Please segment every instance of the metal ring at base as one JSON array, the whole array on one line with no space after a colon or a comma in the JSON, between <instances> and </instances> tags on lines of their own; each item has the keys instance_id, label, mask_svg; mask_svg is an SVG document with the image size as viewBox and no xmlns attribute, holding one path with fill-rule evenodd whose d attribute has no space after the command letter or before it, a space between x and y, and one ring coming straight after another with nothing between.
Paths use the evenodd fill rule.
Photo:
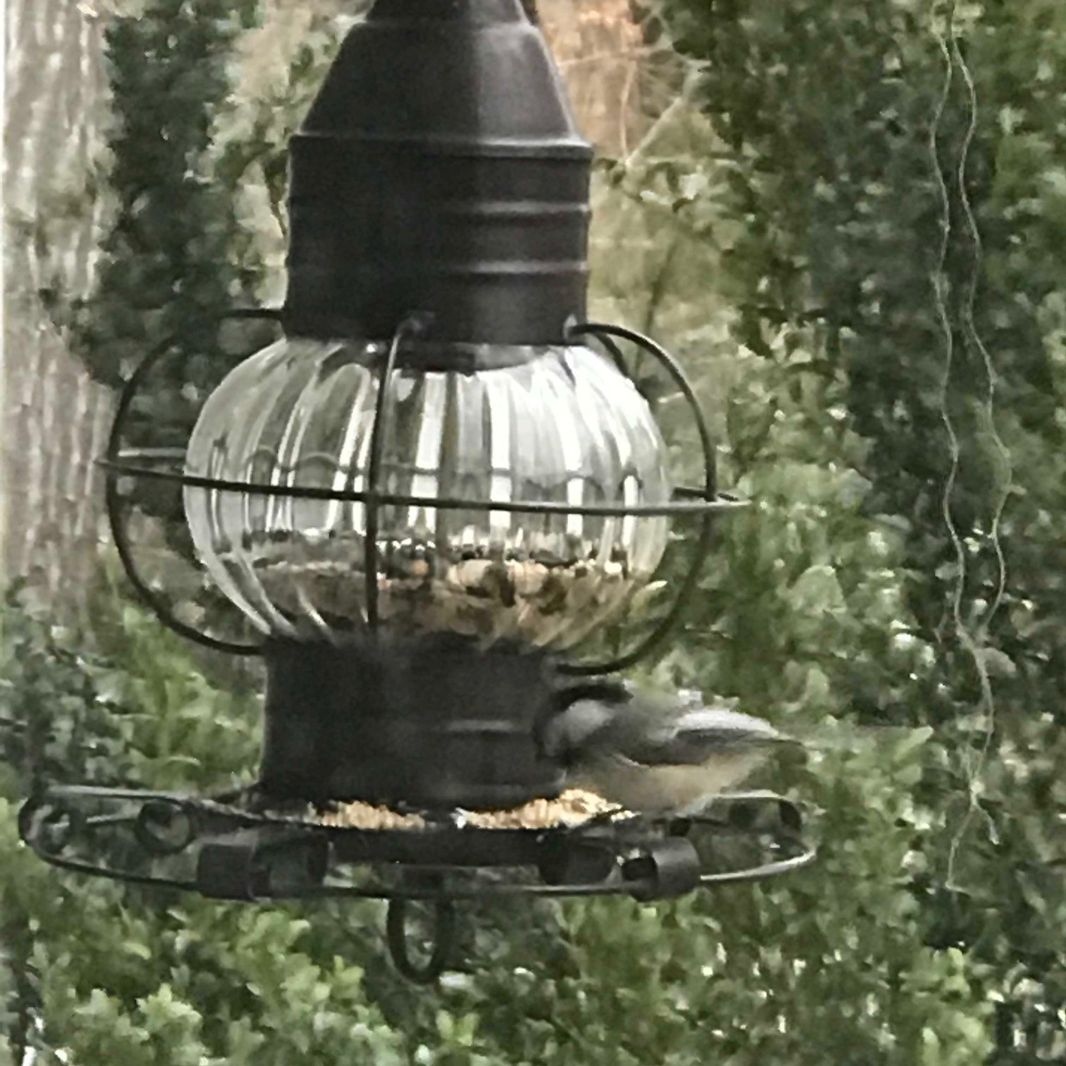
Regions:
<instances>
[{"instance_id":1,"label":"metal ring at base","mask_svg":"<svg viewBox=\"0 0 1066 1066\"><path fill-rule=\"evenodd\" d=\"M211 898L402 899L433 904L443 900L532 897L557 899L598 897L622 894L651 898L672 894L679 884L664 884L662 842L686 837L695 824L717 833L737 820L703 815L664 825L653 819L648 828L659 825L665 836L646 836L634 819L619 827L624 833L603 839L600 827L559 831L547 838L532 830L480 830L454 826L445 833L452 838L442 853L436 831L367 831L294 821L289 815L256 814L246 809L232 809L212 798L94 786L54 785L37 789L18 811L19 837L43 859L59 868L127 883L154 885L199 892ZM813 862L818 849L802 839L802 811L791 801L768 793L722 797L731 801L761 799L777 802L784 834L771 833L774 854L749 867L720 870L701 859L697 887L762 880L795 871ZM176 805L195 820L193 845L200 844L195 877L189 878L187 864L167 869L157 848L145 849L135 830L138 813L130 803ZM451 875L494 864L483 859L457 865L452 850L467 838L480 847L499 833L505 840L492 848L506 855L505 866L526 871L512 880L453 879ZM377 879L343 884L326 876L334 867L370 870ZM91 855L75 846L86 830L119 832L94 836ZM149 861L147 873L132 858L125 834L129 834ZM615 857L630 863L623 878L612 876ZM401 875L395 882L375 876L384 869ZM566 862L567 840L578 862ZM608 870L594 850L612 858ZM641 857L652 859L651 868L640 869ZM510 838L530 835L534 839L518 842ZM552 839L564 842L556 855ZM406 838L398 851L396 837Z\"/></svg>"},{"instance_id":2,"label":"metal ring at base","mask_svg":"<svg viewBox=\"0 0 1066 1066\"><path fill-rule=\"evenodd\" d=\"M455 918L454 906L449 899L434 899L435 935L432 952L424 965L420 967L411 962L407 947L407 911L410 900L398 897L389 900L386 924L387 941L393 961L398 971L410 981L421 984L431 984L436 982L446 967L454 938Z\"/></svg>"}]
</instances>

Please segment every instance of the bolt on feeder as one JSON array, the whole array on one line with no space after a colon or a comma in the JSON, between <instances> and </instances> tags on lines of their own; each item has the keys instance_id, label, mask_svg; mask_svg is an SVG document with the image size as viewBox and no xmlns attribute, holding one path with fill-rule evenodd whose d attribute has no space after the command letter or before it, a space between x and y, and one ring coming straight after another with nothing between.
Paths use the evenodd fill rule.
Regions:
<instances>
[{"instance_id":1,"label":"bolt on feeder","mask_svg":"<svg viewBox=\"0 0 1066 1066\"><path fill-rule=\"evenodd\" d=\"M127 382L105 464L114 539L136 588L173 629L222 651L263 655L267 673L263 756L258 782L240 794L210 798L56 785L32 798L22 812L23 835L46 860L75 869L239 899L348 894L389 898L389 943L403 972L430 980L445 964L452 900L494 894L670 896L706 884L783 872L809 860L796 807L775 797L739 798L685 824L557 810L564 771L538 744L539 731L574 679L624 669L667 637L708 554L712 518L740 504L716 492L712 442L692 389L676 362L658 345L625 327L586 322L590 148L577 131L548 47L518 0L378 0L364 22L352 29L291 148L288 294L281 310L236 312L275 321L282 338L239 364L205 401L180 465L166 448L126 448L126 422L153 357ZM121 485L179 484L194 551L209 577L258 635L250 645L219 639L180 619L137 567ZM672 486L664 441L650 407L626 373L625 351L635 347L655 361L690 405L703 454L704 478L697 487ZM624 626L635 594L651 580L663 557L674 516L699 524L675 603L620 654L591 662L581 650L608 625ZM416 898L438 906L438 944L423 967L408 957L403 905ZM758 838L773 855L739 869L722 869L714 841L732 834ZM380 823L357 828L334 813L344 803L384 813ZM543 814L542 825L492 816L523 805Z\"/></svg>"}]
</instances>

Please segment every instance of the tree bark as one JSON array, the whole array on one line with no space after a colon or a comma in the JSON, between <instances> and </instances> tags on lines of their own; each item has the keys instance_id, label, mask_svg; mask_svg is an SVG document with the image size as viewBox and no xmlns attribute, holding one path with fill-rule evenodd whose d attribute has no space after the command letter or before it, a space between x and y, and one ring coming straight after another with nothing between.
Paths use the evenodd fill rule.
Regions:
<instances>
[{"instance_id":1,"label":"tree bark","mask_svg":"<svg viewBox=\"0 0 1066 1066\"><path fill-rule=\"evenodd\" d=\"M0 400L5 424L0 449L0 556L5 580L24 577L51 603L76 608L96 564L101 506L100 482L92 460L103 450L112 402L110 392L93 383L72 354L51 312L56 303L88 294L100 236L102 204L93 192L92 169L98 145L97 134L107 114L107 83L103 65L103 27L92 6L64 0L10 0L6 11L8 48L5 147L7 162L5 220L8 251L5 264L5 353L0 372Z\"/></svg>"}]
</instances>

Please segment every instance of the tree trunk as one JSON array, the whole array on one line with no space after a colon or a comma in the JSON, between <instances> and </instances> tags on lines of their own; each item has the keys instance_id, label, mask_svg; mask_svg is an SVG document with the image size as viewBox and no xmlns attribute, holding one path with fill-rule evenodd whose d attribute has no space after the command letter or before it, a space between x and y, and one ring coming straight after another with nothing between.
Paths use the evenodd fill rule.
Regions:
<instances>
[{"instance_id":1,"label":"tree trunk","mask_svg":"<svg viewBox=\"0 0 1066 1066\"><path fill-rule=\"evenodd\" d=\"M97 561L102 493L93 461L103 448L113 399L107 390L93 384L68 347L49 310L58 302L88 294L100 235L102 203L93 191L92 170L100 130L107 113L107 83L103 63L103 28L92 4L66 0L10 0L7 9L7 102L5 126L6 177L5 352L0 373L0 396L5 424L0 445L0 556L5 580L25 577L56 609L77 608Z\"/></svg>"}]
</instances>

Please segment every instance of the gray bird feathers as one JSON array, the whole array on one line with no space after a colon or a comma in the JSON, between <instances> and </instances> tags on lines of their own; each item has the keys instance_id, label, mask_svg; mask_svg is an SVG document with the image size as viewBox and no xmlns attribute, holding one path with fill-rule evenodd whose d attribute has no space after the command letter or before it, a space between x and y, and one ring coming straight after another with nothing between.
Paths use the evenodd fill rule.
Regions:
<instances>
[{"instance_id":1,"label":"gray bird feathers","mask_svg":"<svg viewBox=\"0 0 1066 1066\"><path fill-rule=\"evenodd\" d=\"M694 813L717 795L743 782L778 745L796 743L765 721L722 704L706 706L701 695L690 690L672 696L640 691L628 685L607 683L570 690L571 699L544 726L540 740L545 753L560 760L567 769L567 786L588 789L631 810L659 813Z\"/></svg>"},{"instance_id":2,"label":"gray bird feathers","mask_svg":"<svg viewBox=\"0 0 1066 1066\"><path fill-rule=\"evenodd\" d=\"M640 763L649 765L702 763L710 750L764 748L793 741L764 720L735 710L735 700L706 706L700 693L685 689L673 696L641 691L628 684L607 684L570 690L577 695L547 722L542 733L542 746L546 754L559 758L566 763L590 753L607 749Z\"/></svg>"}]
</instances>

